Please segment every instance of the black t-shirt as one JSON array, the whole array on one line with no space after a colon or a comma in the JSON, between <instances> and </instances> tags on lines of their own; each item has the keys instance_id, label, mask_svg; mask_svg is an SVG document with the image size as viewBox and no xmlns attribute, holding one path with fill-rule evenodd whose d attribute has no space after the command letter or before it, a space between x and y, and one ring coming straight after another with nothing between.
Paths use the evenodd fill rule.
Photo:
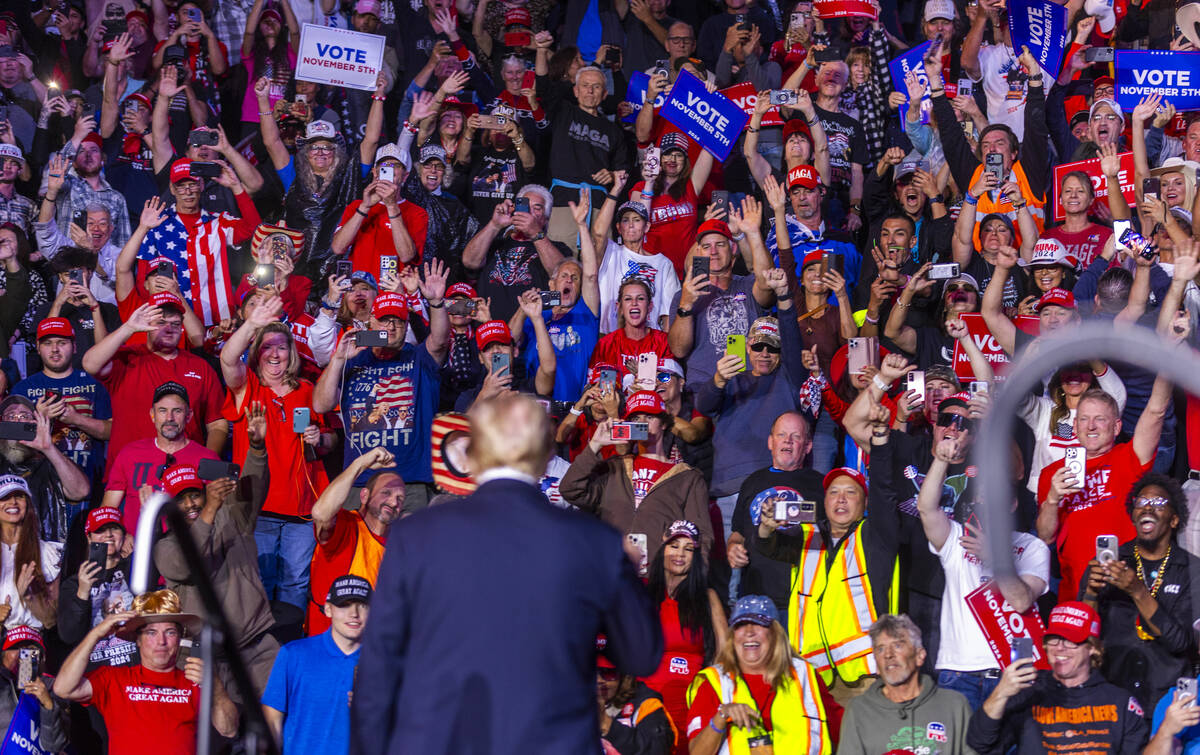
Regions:
<instances>
[{"instance_id":1,"label":"black t-shirt","mask_svg":"<svg viewBox=\"0 0 1200 755\"><path fill-rule=\"evenodd\" d=\"M860 122L843 113L835 113L813 106L827 137L829 159L831 174L830 186L840 194L848 194L851 183L851 163L857 163L865 166L870 161L863 129Z\"/></svg>"},{"instance_id":2,"label":"black t-shirt","mask_svg":"<svg viewBox=\"0 0 1200 755\"><path fill-rule=\"evenodd\" d=\"M472 149L470 167L465 176L466 185L454 193L466 198L471 211L481 224L489 222L495 207L501 202L514 199L516 191L527 182L527 174L515 150L498 151L493 148Z\"/></svg>"},{"instance_id":3,"label":"black t-shirt","mask_svg":"<svg viewBox=\"0 0 1200 755\"><path fill-rule=\"evenodd\" d=\"M529 288L544 290L548 285L549 275L541 263L534 242L503 238L495 242L478 274L476 290L480 297L490 300L490 313L494 319L508 321L519 308L518 297ZM571 256L570 250L561 242L551 241L565 257Z\"/></svg>"},{"instance_id":4,"label":"black t-shirt","mask_svg":"<svg viewBox=\"0 0 1200 755\"><path fill-rule=\"evenodd\" d=\"M631 170L632 156L625 133L620 125L609 120L603 114L591 115L578 106L563 104L553 121L549 164L556 180L571 184L583 182L596 183L593 174L601 170ZM578 190L564 187L551 186L556 206L566 206L566 202L578 200Z\"/></svg>"},{"instance_id":5,"label":"black t-shirt","mask_svg":"<svg viewBox=\"0 0 1200 755\"><path fill-rule=\"evenodd\" d=\"M793 471L781 471L768 466L749 475L742 484L732 519L732 530L744 536L751 563L743 569L738 595L762 594L771 598L782 613L786 612L791 592L791 571L792 565L757 555L755 546L761 507L769 502L807 500L818 502L818 513L823 501L822 475L812 469L804 468Z\"/></svg>"},{"instance_id":6,"label":"black t-shirt","mask_svg":"<svg viewBox=\"0 0 1200 755\"><path fill-rule=\"evenodd\" d=\"M1006 308L1016 308L1020 302L1030 291L1028 280L1023 270L1015 267L1010 270L1009 276L1005 283L1002 306ZM962 272L969 274L974 277L979 286L979 296L982 297L987 288L995 270L995 266L987 262L978 251L973 251L969 263Z\"/></svg>"},{"instance_id":7,"label":"black t-shirt","mask_svg":"<svg viewBox=\"0 0 1200 755\"><path fill-rule=\"evenodd\" d=\"M111 186L125 197L131 221L135 228L145 202L160 193L154 171L149 132L143 138L127 133L123 128L119 127L108 139L104 140L105 176Z\"/></svg>"},{"instance_id":8,"label":"black t-shirt","mask_svg":"<svg viewBox=\"0 0 1200 755\"><path fill-rule=\"evenodd\" d=\"M934 365L953 366L953 354L955 343L954 339L950 338L941 327L934 325L927 325L915 329L917 340L917 345L915 357L919 369L925 370Z\"/></svg>"}]
</instances>

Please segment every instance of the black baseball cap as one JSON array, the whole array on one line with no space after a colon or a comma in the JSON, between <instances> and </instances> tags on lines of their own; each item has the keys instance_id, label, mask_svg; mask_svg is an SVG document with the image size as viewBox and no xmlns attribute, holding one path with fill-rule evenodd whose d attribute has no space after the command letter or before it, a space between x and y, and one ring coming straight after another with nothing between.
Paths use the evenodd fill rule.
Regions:
<instances>
[{"instance_id":1,"label":"black baseball cap","mask_svg":"<svg viewBox=\"0 0 1200 755\"><path fill-rule=\"evenodd\" d=\"M329 589L326 602L341 607L353 602L369 603L373 591L369 582L360 576L348 574L335 579Z\"/></svg>"},{"instance_id":2,"label":"black baseball cap","mask_svg":"<svg viewBox=\"0 0 1200 755\"><path fill-rule=\"evenodd\" d=\"M156 404L162 398L168 395L175 395L181 398L185 404L190 404L189 397L186 388L181 384L175 381L169 381L162 384L156 388L152 400L152 404Z\"/></svg>"}]
</instances>

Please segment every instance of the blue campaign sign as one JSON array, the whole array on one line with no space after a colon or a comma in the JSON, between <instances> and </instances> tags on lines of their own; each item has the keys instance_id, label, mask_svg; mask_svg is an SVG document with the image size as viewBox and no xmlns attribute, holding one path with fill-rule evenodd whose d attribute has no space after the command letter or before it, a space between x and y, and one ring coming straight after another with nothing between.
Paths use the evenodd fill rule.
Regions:
<instances>
[{"instance_id":1,"label":"blue campaign sign","mask_svg":"<svg viewBox=\"0 0 1200 755\"><path fill-rule=\"evenodd\" d=\"M1010 34L1013 48L1019 56L1023 46L1027 46L1042 67L1052 77L1058 76L1068 41L1068 11L1066 7L1047 0L1009 0L1008 5Z\"/></svg>"},{"instance_id":2,"label":"blue campaign sign","mask_svg":"<svg viewBox=\"0 0 1200 755\"><path fill-rule=\"evenodd\" d=\"M40 743L40 706L35 697L24 692L19 699L11 720L3 743L0 747L0 755L47 755Z\"/></svg>"},{"instance_id":3,"label":"blue campaign sign","mask_svg":"<svg viewBox=\"0 0 1200 755\"><path fill-rule=\"evenodd\" d=\"M715 156L717 160L724 161L749 121L749 117L740 106L719 92L709 92L704 83L685 71L681 71L660 113L666 119Z\"/></svg>"},{"instance_id":4,"label":"blue campaign sign","mask_svg":"<svg viewBox=\"0 0 1200 755\"><path fill-rule=\"evenodd\" d=\"M1117 50L1115 58L1117 103L1127 112L1132 111L1143 98L1151 94L1159 93L1180 112L1200 110L1200 52L1145 51Z\"/></svg>"},{"instance_id":5,"label":"blue campaign sign","mask_svg":"<svg viewBox=\"0 0 1200 755\"><path fill-rule=\"evenodd\" d=\"M646 93L649 87L650 76L642 71L635 71L630 76L624 100L633 106L632 112L621 120L626 123L634 123L643 105ZM666 93L660 92L655 101L655 107L660 107L666 102Z\"/></svg>"},{"instance_id":6,"label":"blue campaign sign","mask_svg":"<svg viewBox=\"0 0 1200 755\"><path fill-rule=\"evenodd\" d=\"M923 62L926 54L932 43L927 41L911 49L905 53L889 61L889 68L895 90L902 93L907 93L907 87L905 79L910 70L915 72L925 88L920 110L922 123L927 123L932 106L929 89L928 78L925 71ZM900 115L902 122L905 117L903 107Z\"/></svg>"}]
</instances>

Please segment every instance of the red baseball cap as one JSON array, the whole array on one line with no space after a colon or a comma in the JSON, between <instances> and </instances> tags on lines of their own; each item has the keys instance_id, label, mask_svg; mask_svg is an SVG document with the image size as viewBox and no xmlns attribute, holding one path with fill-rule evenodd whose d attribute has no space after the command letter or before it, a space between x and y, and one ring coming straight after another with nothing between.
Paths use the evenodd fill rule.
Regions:
<instances>
[{"instance_id":1,"label":"red baseball cap","mask_svg":"<svg viewBox=\"0 0 1200 755\"><path fill-rule=\"evenodd\" d=\"M840 467L832 470L826 474L823 480L823 489L827 490L834 480L840 476L845 476L850 478L860 486L865 494L868 490L867 481L864 475L857 470L847 467Z\"/></svg>"},{"instance_id":2,"label":"red baseball cap","mask_svg":"<svg viewBox=\"0 0 1200 755\"><path fill-rule=\"evenodd\" d=\"M801 134L811 145L813 141L810 128L804 120L798 118L786 121L783 128L783 137L782 135L783 144L786 145L789 138L795 134Z\"/></svg>"},{"instance_id":3,"label":"red baseball cap","mask_svg":"<svg viewBox=\"0 0 1200 755\"><path fill-rule=\"evenodd\" d=\"M635 414L642 413L657 415L662 415L667 413L666 407L658 393L653 391L640 390L635 392L627 398L625 411L622 418L627 420Z\"/></svg>"},{"instance_id":4,"label":"red baseball cap","mask_svg":"<svg viewBox=\"0 0 1200 755\"><path fill-rule=\"evenodd\" d=\"M170 183L173 184L186 180L193 180L190 168L192 161L188 158L180 158L172 164L170 172Z\"/></svg>"},{"instance_id":5,"label":"red baseball cap","mask_svg":"<svg viewBox=\"0 0 1200 755\"><path fill-rule=\"evenodd\" d=\"M65 318L59 317L46 317L38 323L36 334L36 340L40 341L41 339L52 336L73 339L75 338L75 333L70 321Z\"/></svg>"},{"instance_id":6,"label":"red baseball cap","mask_svg":"<svg viewBox=\"0 0 1200 755\"><path fill-rule=\"evenodd\" d=\"M456 296L460 296L472 299L477 298L477 293L475 289L468 284L460 282L454 284L447 289L445 293L445 298L451 298Z\"/></svg>"},{"instance_id":7,"label":"red baseball cap","mask_svg":"<svg viewBox=\"0 0 1200 755\"><path fill-rule=\"evenodd\" d=\"M1077 309L1075 298L1072 292L1061 288L1053 288L1043 294L1036 305L1035 310L1039 312L1046 306L1058 306L1073 310Z\"/></svg>"},{"instance_id":8,"label":"red baseball cap","mask_svg":"<svg viewBox=\"0 0 1200 755\"><path fill-rule=\"evenodd\" d=\"M531 14L528 8L518 7L509 9L505 12L504 19L504 26L518 26L531 27L532 23Z\"/></svg>"},{"instance_id":9,"label":"red baseball cap","mask_svg":"<svg viewBox=\"0 0 1200 755\"><path fill-rule=\"evenodd\" d=\"M966 409L970 408L971 393L965 391L961 391L945 397L938 405L938 412L943 411L954 406L958 406Z\"/></svg>"},{"instance_id":10,"label":"red baseball cap","mask_svg":"<svg viewBox=\"0 0 1200 755\"><path fill-rule=\"evenodd\" d=\"M175 294L167 291L163 291L151 296L149 302L153 306L163 308L173 308L182 313L185 312L185 306L182 300Z\"/></svg>"},{"instance_id":11,"label":"red baseball cap","mask_svg":"<svg viewBox=\"0 0 1200 755\"><path fill-rule=\"evenodd\" d=\"M36 629L27 625L19 625L6 630L3 646L2 650L6 651L14 648L24 643L33 643L44 650L45 646L40 632Z\"/></svg>"},{"instance_id":12,"label":"red baseball cap","mask_svg":"<svg viewBox=\"0 0 1200 755\"><path fill-rule=\"evenodd\" d=\"M476 341L478 349L482 351L489 345L495 343L512 344L512 337L508 324L501 320L489 320L479 326L476 332Z\"/></svg>"},{"instance_id":13,"label":"red baseball cap","mask_svg":"<svg viewBox=\"0 0 1200 755\"><path fill-rule=\"evenodd\" d=\"M1081 643L1090 638L1100 638L1100 618L1096 610L1087 604L1079 601L1067 601L1057 605L1051 612L1046 627L1045 636L1058 636L1075 643Z\"/></svg>"},{"instance_id":14,"label":"red baseball cap","mask_svg":"<svg viewBox=\"0 0 1200 755\"><path fill-rule=\"evenodd\" d=\"M124 527L120 510L114 507L101 506L89 512L86 520L85 529L85 534L91 534L111 524L117 524Z\"/></svg>"},{"instance_id":15,"label":"red baseball cap","mask_svg":"<svg viewBox=\"0 0 1200 755\"><path fill-rule=\"evenodd\" d=\"M789 190L797 186L813 190L817 189L820 185L820 179L815 169L809 165L798 165L789 170L787 176L788 186Z\"/></svg>"},{"instance_id":16,"label":"red baseball cap","mask_svg":"<svg viewBox=\"0 0 1200 755\"><path fill-rule=\"evenodd\" d=\"M377 320L387 316L395 316L405 321L408 317L408 307L406 298L402 295L394 292L385 292L379 294L376 298L372 308L372 316Z\"/></svg>"},{"instance_id":17,"label":"red baseball cap","mask_svg":"<svg viewBox=\"0 0 1200 755\"><path fill-rule=\"evenodd\" d=\"M96 145L99 150L103 151L103 139L97 132L91 132L82 140L81 144L88 143L92 143Z\"/></svg>"},{"instance_id":18,"label":"red baseball cap","mask_svg":"<svg viewBox=\"0 0 1200 755\"><path fill-rule=\"evenodd\" d=\"M151 23L149 15L143 10L139 9L135 9L128 12L125 17L126 21L137 20L141 21L145 25L149 27Z\"/></svg>"},{"instance_id":19,"label":"red baseball cap","mask_svg":"<svg viewBox=\"0 0 1200 755\"><path fill-rule=\"evenodd\" d=\"M204 489L204 483L199 476L195 467L184 465L177 465L165 471L162 477L162 482L166 491L170 496L175 497L190 489Z\"/></svg>"},{"instance_id":20,"label":"red baseball cap","mask_svg":"<svg viewBox=\"0 0 1200 755\"><path fill-rule=\"evenodd\" d=\"M1115 86L1115 80L1113 77L1105 75L1106 76L1100 76L1093 80L1093 92L1098 87L1104 84Z\"/></svg>"},{"instance_id":21,"label":"red baseball cap","mask_svg":"<svg viewBox=\"0 0 1200 755\"><path fill-rule=\"evenodd\" d=\"M702 223L697 230L696 238L697 242L705 235L709 233L717 233L732 241L732 235L726 222L718 219L710 219Z\"/></svg>"},{"instance_id":22,"label":"red baseball cap","mask_svg":"<svg viewBox=\"0 0 1200 755\"><path fill-rule=\"evenodd\" d=\"M816 249L809 252L804 256L801 267L801 270L812 264L819 263L826 252L826 250L820 249Z\"/></svg>"}]
</instances>

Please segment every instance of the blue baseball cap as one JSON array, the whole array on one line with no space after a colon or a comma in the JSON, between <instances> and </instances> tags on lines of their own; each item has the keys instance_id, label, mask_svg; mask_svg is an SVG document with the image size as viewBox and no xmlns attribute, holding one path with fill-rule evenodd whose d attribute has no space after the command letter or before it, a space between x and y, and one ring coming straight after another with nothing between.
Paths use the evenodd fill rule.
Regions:
<instances>
[{"instance_id":1,"label":"blue baseball cap","mask_svg":"<svg viewBox=\"0 0 1200 755\"><path fill-rule=\"evenodd\" d=\"M729 622L731 628L743 623L752 623L765 627L769 627L779 620L778 612L773 602L770 598L760 595L748 595L739 599L733 609Z\"/></svg>"},{"instance_id":2,"label":"blue baseball cap","mask_svg":"<svg viewBox=\"0 0 1200 755\"><path fill-rule=\"evenodd\" d=\"M355 282L363 282L365 283L377 291L380 289L375 278L371 273L364 271L353 271L349 277L352 285Z\"/></svg>"}]
</instances>

